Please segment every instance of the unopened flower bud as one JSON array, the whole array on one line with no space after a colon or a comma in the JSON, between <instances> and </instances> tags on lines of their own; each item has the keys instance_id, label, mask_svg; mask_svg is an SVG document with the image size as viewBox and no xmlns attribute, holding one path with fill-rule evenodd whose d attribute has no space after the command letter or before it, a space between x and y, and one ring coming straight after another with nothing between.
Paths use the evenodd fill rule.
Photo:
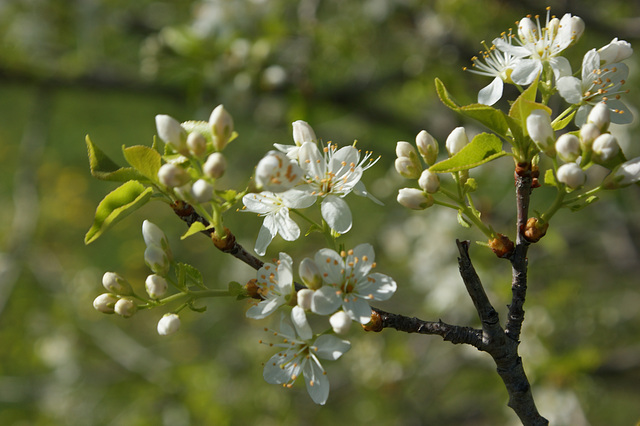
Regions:
<instances>
[{"instance_id":1,"label":"unopened flower bud","mask_svg":"<svg viewBox=\"0 0 640 426\"><path fill-rule=\"evenodd\" d=\"M166 236L162 230L156 225L148 220L144 220L142 226L142 232L144 241L146 246L156 246L164 250L166 250L170 247Z\"/></svg>"},{"instance_id":2,"label":"unopened flower bud","mask_svg":"<svg viewBox=\"0 0 640 426\"><path fill-rule=\"evenodd\" d=\"M155 119L158 136L167 144L173 147L176 151L181 152L186 149L186 145L187 135L185 130L177 120L168 115L156 115Z\"/></svg>"},{"instance_id":3,"label":"unopened flower bud","mask_svg":"<svg viewBox=\"0 0 640 426\"><path fill-rule=\"evenodd\" d=\"M256 183L259 188L276 193L285 191L292 188L302 179L303 175L302 169L294 162L283 153L278 151L269 151L266 156L261 159L256 167L255 176Z\"/></svg>"},{"instance_id":4,"label":"unopened flower bud","mask_svg":"<svg viewBox=\"0 0 640 426\"><path fill-rule=\"evenodd\" d=\"M315 133L312 127L306 122L301 120L298 120L292 123L293 131L293 139L296 146L302 146L303 143L308 142L317 143L317 138Z\"/></svg>"},{"instance_id":5,"label":"unopened flower bud","mask_svg":"<svg viewBox=\"0 0 640 426\"><path fill-rule=\"evenodd\" d=\"M416 137L416 145L420 154L428 165L432 165L436 162L439 151L439 146L436 140L429 133L424 130L421 130Z\"/></svg>"},{"instance_id":6,"label":"unopened flower bud","mask_svg":"<svg viewBox=\"0 0 640 426\"><path fill-rule=\"evenodd\" d=\"M220 152L215 152L209 155L203 166L204 173L211 177L215 179L219 178L223 175L226 170L227 165L225 157Z\"/></svg>"},{"instance_id":7,"label":"unopened flower bud","mask_svg":"<svg viewBox=\"0 0 640 426\"><path fill-rule=\"evenodd\" d=\"M203 179L200 179L193 183L191 190L191 193L196 201L203 203L210 201L213 197L213 193L214 189L210 183Z\"/></svg>"},{"instance_id":8,"label":"unopened flower bud","mask_svg":"<svg viewBox=\"0 0 640 426\"><path fill-rule=\"evenodd\" d=\"M553 156L554 144L555 140L554 136L554 132L551 125L550 115L547 111L540 109L534 109L529 115L526 120L527 132L531 138L541 151Z\"/></svg>"},{"instance_id":9,"label":"unopened flower bud","mask_svg":"<svg viewBox=\"0 0 640 426\"><path fill-rule=\"evenodd\" d=\"M322 286L322 276L318 267L316 263L312 259L308 258L304 258L300 263L298 272L300 277L305 285L310 289L315 290Z\"/></svg>"},{"instance_id":10,"label":"unopened flower bud","mask_svg":"<svg viewBox=\"0 0 640 426\"><path fill-rule=\"evenodd\" d=\"M603 163L615 157L619 153L620 149L617 140L614 136L609 133L604 133L596 138L592 146L593 151Z\"/></svg>"},{"instance_id":11,"label":"unopened flower bud","mask_svg":"<svg viewBox=\"0 0 640 426\"><path fill-rule=\"evenodd\" d=\"M640 181L640 156L621 164L620 166L613 170L613 172L606 177L603 183L603 187L607 189L615 189L627 186Z\"/></svg>"},{"instance_id":12,"label":"unopened flower bud","mask_svg":"<svg viewBox=\"0 0 640 426\"><path fill-rule=\"evenodd\" d=\"M524 234L527 241L534 243L539 241L546 234L549 224L548 222L541 225L539 219L532 217L527 220L525 227Z\"/></svg>"},{"instance_id":13,"label":"unopened flower bud","mask_svg":"<svg viewBox=\"0 0 640 426\"><path fill-rule=\"evenodd\" d=\"M336 334L342 335L346 334L349 330L352 321L348 314L343 311L338 311L332 315L329 319L330 325L332 326L333 330Z\"/></svg>"},{"instance_id":14,"label":"unopened flower bud","mask_svg":"<svg viewBox=\"0 0 640 426\"><path fill-rule=\"evenodd\" d=\"M557 171L557 178L559 182L566 184L569 188L574 189L578 188L584 184L586 180L586 175L579 165L575 163L566 163L559 167Z\"/></svg>"},{"instance_id":15,"label":"unopened flower bud","mask_svg":"<svg viewBox=\"0 0 640 426\"><path fill-rule=\"evenodd\" d=\"M408 179L417 179L420 175L422 168L418 161L414 161L408 157L402 157L396 158L395 163L395 168L398 173L402 176Z\"/></svg>"},{"instance_id":16,"label":"unopened flower bud","mask_svg":"<svg viewBox=\"0 0 640 426\"><path fill-rule=\"evenodd\" d=\"M489 240L488 245L496 255L500 258L506 258L510 257L513 252L515 248L515 244L510 240L508 236L498 233L494 239Z\"/></svg>"},{"instance_id":17,"label":"unopened flower bud","mask_svg":"<svg viewBox=\"0 0 640 426\"><path fill-rule=\"evenodd\" d=\"M146 248L144 255L145 262L150 269L155 273L166 277L170 267L170 261L168 256L166 252L159 247L154 245L151 245Z\"/></svg>"},{"instance_id":18,"label":"unopened flower bud","mask_svg":"<svg viewBox=\"0 0 640 426\"><path fill-rule=\"evenodd\" d=\"M410 143L403 141L398 141L396 145L396 155L398 158L403 157L407 157L411 159L416 158L417 160L417 153L415 148Z\"/></svg>"},{"instance_id":19,"label":"unopened flower bud","mask_svg":"<svg viewBox=\"0 0 640 426\"><path fill-rule=\"evenodd\" d=\"M119 295L125 295L125 296L133 294L132 288L129 282L118 274L113 272L107 272L103 275L102 282L105 289L111 293Z\"/></svg>"},{"instance_id":20,"label":"unopened flower bud","mask_svg":"<svg viewBox=\"0 0 640 426\"><path fill-rule=\"evenodd\" d=\"M418 183L421 188L428 193L434 193L438 191L440 184L438 174L431 171L427 169L425 169L420 176Z\"/></svg>"},{"instance_id":21,"label":"unopened flower bud","mask_svg":"<svg viewBox=\"0 0 640 426\"><path fill-rule=\"evenodd\" d=\"M469 142L468 138L465 131L464 127L457 127L450 133L446 140L445 145L448 152L451 157L461 151Z\"/></svg>"},{"instance_id":22,"label":"unopened flower bud","mask_svg":"<svg viewBox=\"0 0 640 426\"><path fill-rule=\"evenodd\" d=\"M302 289L297 292L297 305L301 307L302 309L306 310L310 310L313 297L314 293L314 290L308 289Z\"/></svg>"},{"instance_id":23,"label":"unopened flower bud","mask_svg":"<svg viewBox=\"0 0 640 426\"><path fill-rule=\"evenodd\" d=\"M602 132L606 131L611 121L610 114L610 110L604 102L600 102L593 107L589 113L587 119L587 123L592 123Z\"/></svg>"},{"instance_id":24,"label":"unopened flower bud","mask_svg":"<svg viewBox=\"0 0 640 426\"><path fill-rule=\"evenodd\" d=\"M134 315L137 310L137 306L134 301L128 298L120 298L116 303L114 307L115 313L123 317L128 318Z\"/></svg>"},{"instance_id":25,"label":"unopened flower bud","mask_svg":"<svg viewBox=\"0 0 640 426\"><path fill-rule=\"evenodd\" d=\"M633 51L631 44L624 40L619 40L616 36L610 43L603 47L598 50L599 57L602 64L616 63L628 58L632 55Z\"/></svg>"},{"instance_id":26,"label":"unopened flower bud","mask_svg":"<svg viewBox=\"0 0 640 426\"><path fill-rule=\"evenodd\" d=\"M427 208L433 205L434 201L433 196L430 195L419 189L411 188L403 188L399 190L397 198L398 203L405 207L416 210L422 210Z\"/></svg>"},{"instance_id":27,"label":"unopened flower bud","mask_svg":"<svg viewBox=\"0 0 640 426\"><path fill-rule=\"evenodd\" d=\"M170 163L166 163L159 168L158 174L158 178L161 183L166 186L170 188L178 187L183 185L187 183L190 179L189 174L182 168L176 165Z\"/></svg>"},{"instance_id":28,"label":"unopened flower bud","mask_svg":"<svg viewBox=\"0 0 640 426\"><path fill-rule=\"evenodd\" d=\"M115 312L114 310L115 304L119 301L118 297L110 293L103 293L94 299L93 303L93 307L100 312L108 314L111 314Z\"/></svg>"},{"instance_id":29,"label":"unopened flower bud","mask_svg":"<svg viewBox=\"0 0 640 426\"><path fill-rule=\"evenodd\" d=\"M194 156L199 157L203 155L206 151L206 139L200 132L194 131L188 135L187 139L186 144L189 150Z\"/></svg>"},{"instance_id":30,"label":"unopened flower bud","mask_svg":"<svg viewBox=\"0 0 640 426\"><path fill-rule=\"evenodd\" d=\"M599 129L595 124L591 123L585 123L580 130L580 142L583 149L590 149L594 141L601 133Z\"/></svg>"},{"instance_id":31,"label":"unopened flower bud","mask_svg":"<svg viewBox=\"0 0 640 426\"><path fill-rule=\"evenodd\" d=\"M178 315L173 313L169 314L165 314L159 321L157 326L157 330L159 335L169 335L175 333L179 329L180 325L180 319Z\"/></svg>"},{"instance_id":32,"label":"unopened flower bud","mask_svg":"<svg viewBox=\"0 0 640 426\"><path fill-rule=\"evenodd\" d=\"M555 144L555 148L558 154L563 161L568 162L574 162L581 154L580 141L576 135L566 133L560 136L557 140Z\"/></svg>"},{"instance_id":33,"label":"unopened flower bud","mask_svg":"<svg viewBox=\"0 0 640 426\"><path fill-rule=\"evenodd\" d=\"M226 145L229 141L233 133L234 126L232 116L224 109L223 105L219 105L213 110L209 120L209 125L210 125L213 137L213 145L216 150L219 151L223 150Z\"/></svg>"},{"instance_id":34,"label":"unopened flower bud","mask_svg":"<svg viewBox=\"0 0 640 426\"><path fill-rule=\"evenodd\" d=\"M145 288L149 296L153 299L157 299L162 297L166 292L168 288L168 284L165 278L156 274L152 274L147 277L145 281Z\"/></svg>"}]
</instances>

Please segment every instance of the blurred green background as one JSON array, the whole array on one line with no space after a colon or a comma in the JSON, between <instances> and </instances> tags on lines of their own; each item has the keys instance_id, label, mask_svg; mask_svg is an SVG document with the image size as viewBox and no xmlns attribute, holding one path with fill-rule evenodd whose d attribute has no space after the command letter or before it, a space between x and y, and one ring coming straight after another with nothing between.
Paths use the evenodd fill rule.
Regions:
<instances>
[{"instance_id":1,"label":"blurred green background","mask_svg":"<svg viewBox=\"0 0 640 426\"><path fill-rule=\"evenodd\" d=\"M384 156L363 178L369 190L386 203L383 209L360 197L348 197L358 222L344 240L349 247L367 241L375 245L379 271L393 276L400 285L395 298L380 307L410 316L474 326L478 324L457 272L454 239L483 239L479 233L460 228L453 213L434 208L419 214L400 209L394 199L398 188L409 185L392 171L396 140L411 140L425 128L442 143L453 128L463 124L472 132L482 131L476 123L464 121L439 103L432 82L437 75L461 102L471 102L489 80L462 71L479 49L527 13L542 14L549 3L557 16L569 11L586 22L585 36L567 54L576 70L585 51L605 45L615 36L637 45L640 37L640 5L623 0L559 1L275 0L135 0L0 0L0 425L317 425L332 424L423 425L489 425L518 423L506 405L507 395L489 357L471 348L444 344L439 337L400 334L389 329L376 335L351 328L352 349L338 362L326 363L332 390L326 407L314 406L302 385L288 390L263 382L261 365L273 352L258 342L268 324L245 319L246 302L208 300L206 313L184 312L179 333L163 338L155 332L162 309L141 312L130 319L101 315L92 308L104 271L118 271L142 291L146 274L140 226L145 217L160 225L169 237L176 257L200 267L209 286L223 288L230 280L247 281L254 271L214 249L204 237L179 241L185 226L168 211L149 204L88 247L82 243L98 202L115 185L90 178L84 140L86 134L110 156L122 162L121 145L150 144L155 131L154 115L165 112L180 120L205 119L220 102L233 114L240 137L224 151L230 164L226 183L240 189L272 143L291 144L291 121L306 119L322 139L346 144L357 138L359 147ZM640 244L640 190L637 186L603 196L601 201L577 214L558 213L547 236L530 250L530 280L521 350L539 408L556 425L631 425L640 420ZM512 165L506 160L472 172L484 187L477 200L485 215L501 231L513 235ZM503 320L510 297L510 267L480 246L472 246L472 257ZM247 248L252 248L261 221L253 215L231 214L226 222ZM631 126L614 129L628 158L640 156L637 118ZM635 111L640 85L637 56L630 59L629 102ZM312 235L294 250L296 261L322 247L322 240ZM533 208L544 209L553 193L539 188ZM291 247L277 237L266 255L270 258Z\"/></svg>"}]
</instances>

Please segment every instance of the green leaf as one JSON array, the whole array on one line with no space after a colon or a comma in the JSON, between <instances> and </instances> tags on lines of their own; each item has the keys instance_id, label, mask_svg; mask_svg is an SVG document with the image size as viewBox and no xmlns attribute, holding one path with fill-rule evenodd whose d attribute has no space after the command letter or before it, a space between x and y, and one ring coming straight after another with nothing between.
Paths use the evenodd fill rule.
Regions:
<instances>
[{"instance_id":1,"label":"green leaf","mask_svg":"<svg viewBox=\"0 0 640 426\"><path fill-rule=\"evenodd\" d=\"M216 190L216 194L222 198L227 202L231 203L235 203L237 201L236 196L237 198L238 192L235 190L230 189L228 190Z\"/></svg>"},{"instance_id":2,"label":"green leaf","mask_svg":"<svg viewBox=\"0 0 640 426\"><path fill-rule=\"evenodd\" d=\"M179 283L184 289L191 285L195 285L206 290L207 288L204 284L202 275L200 271L196 268L191 265L184 263L177 263L176 266L177 270L176 272Z\"/></svg>"},{"instance_id":3,"label":"green leaf","mask_svg":"<svg viewBox=\"0 0 640 426\"><path fill-rule=\"evenodd\" d=\"M544 180L544 184L550 186L557 186L558 184L552 169L547 169L545 172Z\"/></svg>"},{"instance_id":4,"label":"green leaf","mask_svg":"<svg viewBox=\"0 0 640 426\"><path fill-rule=\"evenodd\" d=\"M436 78L435 83L437 92L439 97L444 104L453 110L478 121L490 129L503 137L507 135L508 126L503 112L490 106L476 103L464 106L459 106L446 89L442 81Z\"/></svg>"},{"instance_id":5,"label":"green leaf","mask_svg":"<svg viewBox=\"0 0 640 426\"><path fill-rule=\"evenodd\" d=\"M472 178L469 178L465 181L464 186L464 192L467 193L475 192L477 190L478 186L476 179Z\"/></svg>"},{"instance_id":6,"label":"green leaf","mask_svg":"<svg viewBox=\"0 0 640 426\"><path fill-rule=\"evenodd\" d=\"M123 147L124 156L128 163L149 180L157 183L158 179L157 175L161 165L161 156L155 149L141 145L129 147Z\"/></svg>"},{"instance_id":7,"label":"green leaf","mask_svg":"<svg viewBox=\"0 0 640 426\"><path fill-rule=\"evenodd\" d=\"M187 231L180 237L181 241L191 236L207 229L209 229L213 228L213 225L206 226L202 223L198 221L192 223Z\"/></svg>"},{"instance_id":8,"label":"green leaf","mask_svg":"<svg viewBox=\"0 0 640 426\"><path fill-rule=\"evenodd\" d=\"M568 206L568 207L572 212L576 212L599 200L599 197L592 195L578 203Z\"/></svg>"},{"instance_id":9,"label":"green leaf","mask_svg":"<svg viewBox=\"0 0 640 426\"><path fill-rule=\"evenodd\" d=\"M191 300L188 304L189 309L195 312L202 313L206 311L207 310L207 306L206 305L201 307L196 307L194 303L196 302L193 300Z\"/></svg>"},{"instance_id":10,"label":"green leaf","mask_svg":"<svg viewBox=\"0 0 640 426\"><path fill-rule=\"evenodd\" d=\"M457 220L459 224L465 228L471 228L471 224L463 215L462 211L460 210L459 209L457 216Z\"/></svg>"},{"instance_id":11,"label":"green leaf","mask_svg":"<svg viewBox=\"0 0 640 426\"><path fill-rule=\"evenodd\" d=\"M91 173L94 177L101 180L125 182L132 180L143 180L144 178L135 169L128 167L121 167L112 160L89 139L91 138L87 135L85 139L87 147Z\"/></svg>"},{"instance_id":12,"label":"green leaf","mask_svg":"<svg viewBox=\"0 0 640 426\"><path fill-rule=\"evenodd\" d=\"M447 173L471 169L508 154L502 148L502 142L496 135L487 133L482 133L475 136L472 141L468 144L459 152L452 157L435 164L429 168L430 171L440 173Z\"/></svg>"},{"instance_id":13,"label":"green leaf","mask_svg":"<svg viewBox=\"0 0 640 426\"><path fill-rule=\"evenodd\" d=\"M248 298L245 289L240 283L233 281L229 283L228 288L229 294L232 296L236 296L236 300L240 300Z\"/></svg>"},{"instance_id":14,"label":"green leaf","mask_svg":"<svg viewBox=\"0 0 640 426\"><path fill-rule=\"evenodd\" d=\"M147 188L138 182L132 180L125 183L108 194L104 198L97 207L93 225L85 236L85 244L91 243L104 233L109 228L148 202L153 192L153 188Z\"/></svg>"},{"instance_id":15,"label":"green leaf","mask_svg":"<svg viewBox=\"0 0 640 426\"><path fill-rule=\"evenodd\" d=\"M534 102L537 94L538 80L536 79L527 89L523 91L517 99L513 102L508 115L520 122L523 127L525 127L525 120L533 109L537 108L533 106L537 104L539 109L545 109L551 116L551 110L547 106Z\"/></svg>"},{"instance_id":16,"label":"green leaf","mask_svg":"<svg viewBox=\"0 0 640 426\"><path fill-rule=\"evenodd\" d=\"M573 111L572 113L560 120L555 119L552 123L552 127L554 131L556 131L564 129L573 119L575 115L576 111Z\"/></svg>"}]
</instances>

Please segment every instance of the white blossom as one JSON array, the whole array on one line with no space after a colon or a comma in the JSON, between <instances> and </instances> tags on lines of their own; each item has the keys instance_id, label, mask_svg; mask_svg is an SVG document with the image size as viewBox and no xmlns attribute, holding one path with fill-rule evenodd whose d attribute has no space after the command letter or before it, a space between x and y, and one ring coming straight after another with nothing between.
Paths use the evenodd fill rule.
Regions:
<instances>
[{"instance_id":1,"label":"white blossom","mask_svg":"<svg viewBox=\"0 0 640 426\"><path fill-rule=\"evenodd\" d=\"M295 241L300 235L300 230L297 224L290 218L289 209L300 209L310 207L315 201L315 196L303 191L296 189L292 189L279 194L267 191L256 194L251 193L244 196L243 201L247 211L257 213L264 218L263 224L259 232L254 249L258 255L264 255L268 246L276 235L280 234L282 238L288 241Z\"/></svg>"},{"instance_id":2,"label":"white blossom","mask_svg":"<svg viewBox=\"0 0 640 426\"><path fill-rule=\"evenodd\" d=\"M628 58L632 55L633 51L631 44L626 41L620 40L616 37L610 43L603 47L598 50L600 60L602 64L615 63L619 62Z\"/></svg>"},{"instance_id":3,"label":"white blossom","mask_svg":"<svg viewBox=\"0 0 640 426\"><path fill-rule=\"evenodd\" d=\"M640 156L625 162L618 167L609 175L604 179L603 186L608 189L615 189L627 186L640 181Z\"/></svg>"},{"instance_id":4,"label":"white blossom","mask_svg":"<svg viewBox=\"0 0 640 426\"><path fill-rule=\"evenodd\" d=\"M319 359L336 360L350 349L350 343L335 336L327 334L322 335L314 339L313 336L300 336L296 329L305 328L301 321L306 321L306 316L293 319L301 322L295 329L283 319L280 326L280 331L272 333L283 339L283 343L274 343L269 345L282 348L279 352L273 355L265 364L263 375L265 380L271 384L279 384L288 387L292 387L295 381L302 375L309 395L316 404L324 405L328 398L330 387L329 380Z\"/></svg>"},{"instance_id":5,"label":"white blossom","mask_svg":"<svg viewBox=\"0 0 640 426\"><path fill-rule=\"evenodd\" d=\"M316 253L314 260L320 269L325 284L314 293L311 310L315 313L321 315L328 315L334 313L340 307L354 320L364 324L370 322L371 310L368 301L380 301L389 299L396 291L397 285L391 277L383 274L371 271L375 266L375 255L371 244L362 244L349 251L338 253L330 249L322 249Z\"/></svg>"},{"instance_id":6,"label":"white blossom","mask_svg":"<svg viewBox=\"0 0 640 426\"><path fill-rule=\"evenodd\" d=\"M262 300L248 309L246 316L255 319L261 319L266 317L272 313L279 307L289 301L293 294L292 258L285 253L280 253L277 265L270 263L266 263L257 271L257 292L262 298Z\"/></svg>"},{"instance_id":7,"label":"white blossom","mask_svg":"<svg viewBox=\"0 0 640 426\"><path fill-rule=\"evenodd\" d=\"M573 189L577 189L585 183L586 179L586 175L579 165L575 163L566 163L559 167L557 171L557 178L559 182L566 184L569 188Z\"/></svg>"},{"instance_id":8,"label":"white blossom","mask_svg":"<svg viewBox=\"0 0 640 426\"><path fill-rule=\"evenodd\" d=\"M334 332L341 335L347 334L351 325L352 321L348 314L343 311L338 311L332 315L329 319L330 324Z\"/></svg>"},{"instance_id":9,"label":"white blossom","mask_svg":"<svg viewBox=\"0 0 640 426\"><path fill-rule=\"evenodd\" d=\"M584 55L582 66L581 79L567 75L557 80L557 86L559 93L568 103L580 105L575 117L575 121L578 126L582 126L586 122L591 109L600 102L605 102L611 113L611 122L619 124L627 124L631 122L633 117L625 104L619 99L620 95L627 92L623 87L629 71L627 65L623 63L608 64L605 68L600 65L600 59L597 51L593 48Z\"/></svg>"},{"instance_id":10,"label":"white blossom","mask_svg":"<svg viewBox=\"0 0 640 426\"><path fill-rule=\"evenodd\" d=\"M283 153L278 151L269 151L259 162L256 167L255 176L256 183L259 189L276 193L285 191L292 188L302 180L303 174L302 169L293 161Z\"/></svg>"}]
</instances>

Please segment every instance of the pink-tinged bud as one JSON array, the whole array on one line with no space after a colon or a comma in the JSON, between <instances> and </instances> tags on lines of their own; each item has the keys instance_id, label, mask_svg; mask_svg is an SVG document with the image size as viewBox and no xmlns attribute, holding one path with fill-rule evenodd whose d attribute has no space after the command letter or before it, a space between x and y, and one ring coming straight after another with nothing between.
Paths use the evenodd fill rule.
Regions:
<instances>
[{"instance_id":1,"label":"pink-tinged bud","mask_svg":"<svg viewBox=\"0 0 640 426\"><path fill-rule=\"evenodd\" d=\"M302 146L303 143L308 142L317 143L317 138L315 133L312 127L306 122L301 120L298 120L292 123L293 131L293 139L296 146Z\"/></svg>"},{"instance_id":2,"label":"pink-tinged bud","mask_svg":"<svg viewBox=\"0 0 640 426\"><path fill-rule=\"evenodd\" d=\"M632 55L633 51L631 44L623 40L619 40L616 36L610 43L603 47L598 50L599 57L602 65L607 64L619 62L628 58Z\"/></svg>"},{"instance_id":3,"label":"pink-tinged bud","mask_svg":"<svg viewBox=\"0 0 640 426\"><path fill-rule=\"evenodd\" d=\"M563 161L568 162L574 162L581 154L581 150L580 141L578 137L572 134L567 133L560 136L556 141L555 148L558 154Z\"/></svg>"},{"instance_id":4,"label":"pink-tinged bud","mask_svg":"<svg viewBox=\"0 0 640 426\"><path fill-rule=\"evenodd\" d=\"M142 232L144 241L146 246L156 246L164 250L167 250L169 246L168 240L166 236L162 230L156 225L148 220L144 220L142 226Z\"/></svg>"},{"instance_id":5,"label":"pink-tinged bud","mask_svg":"<svg viewBox=\"0 0 640 426\"><path fill-rule=\"evenodd\" d=\"M199 157L203 155L206 151L206 140L204 136L200 132L194 131L189 134L187 138L186 144L189 150L194 156Z\"/></svg>"},{"instance_id":6,"label":"pink-tinged bud","mask_svg":"<svg viewBox=\"0 0 640 426\"><path fill-rule=\"evenodd\" d=\"M166 294L168 288L168 284L165 278L156 274L152 274L147 277L145 281L145 288L148 294L152 299L156 299L160 298Z\"/></svg>"},{"instance_id":7,"label":"pink-tinged bud","mask_svg":"<svg viewBox=\"0 0 640 426\"><path fill-rule=\"evenodd\" d=\"M128 298L120 298L116 303L114 308L115 313L125 318L128 318L134 315L137 310L137 306L134 301Z\"/></svg>"},{"instance_id":8,"label":"pink-tinged bud","mask_svg":"<svg viewBox=\"0 0 640 426\"><path fill-rule=\"evenodd\" d=\"M211 177L215 179L219 178L223 175L226 170L227 165L225 157L220 152L213 152L207 159L203 166L204 173Z\"/></svg>"},{"instance_id":9,"label":"pink-tinged bud","mask_svg":"<svg viewBox=\"0 0 640 426\"><path fill-rule=\"evenodd\" d=\"M333 330L336 334L342 335L347 334L351 325L352 321L348 314L343 311L338 311L332 315L329 319L330 325L332 326Z\"/></svg>"},{"instance_id":10,"label":"pink-tinged bud","mask_svg":"<svg viewBox=\"0 0 640 426\"><path fill-rule=\"evenodd\" d=\"M170 267L170 261L168 256L166 252L158 246L152 245L146 248L144 255L145 262L150 269L155 273L166 277Z\"/></svg>"},{"instance_id":11,"label":"pink-tinged bud","mask_svg":"<svg viewBox=\"0 0 640 426\"><path fill-rule=\"evenodd\" d=\"M320 270L315 262L310 258L304 258L300 263L298 272L300 277L305 285L310 289L314 290L319 289L322 285L322 276Z\"/></svg>"},{"instance_id":12,"label":"pink-tinged bud","mask_svg":"<svg viewBox=\"0 0 640 426\"><path fill-rule=\"evenodd\" d=\"M448 152L451 157L461 151L469 142L468 138L465 131L464 127L457 127L450 133L446 140L445 145Z\"/></svg>"},{"instance_id":13,"label":"pink-tinged bud","mask_svg":"<svg viewBox=\"0 0 640 426\"><path fill-rule=\"evenodd\" d=\"M547 111L540 109L534 109L529 115L526 120L527 132L539 149L552 157L554 154L554 143L555 141L554 132L551 125L550 115Z\"/></svg>"},{"instance_id":14,"label":"pink-tinged bud","mask_svg":"<svg viewBox=\"0 0 640 426\"><path fill-rule=\"evenodd\" d=\"M593 107L589 113L587 119L587 123L591 123L595 125L602 132L606 131L611 121L610 116L610 110L604 102L600 102Z\"/></svg>"},{"instance_id":15,"label":"pink-tinged bud","mask_svg":"<svg viewBox=\"0 0 640 426\"><path fill-rule=\"evenodd\" d=\"M177 120L168 115L156 115L156 125L158 136L167 144L173 147L176 151L181 152L186 149L186 145L187 135L185 130Z\"/></svg>"},{"instance_id":16,"label":"pink-tinged bud","mask_svg":"<svg viewBox=\"0 0 640 426\"><path fill-rule=\"evenodd\" d=\"M616 138L608 132L597 137L593 143L592 147L594 154L601 160L599 161L605 162L617 156L620 151L620 148Z\"/></svg>"},{"instance_id":17,"label":"pink-tinged bud","mask_svg":"<svg viewBox=\"0 0 640 426\"><path fill-rule=\"evenodd\" d=\"M159 168L158 175L159 182L168 187L171 188L179 187L189 182L190 178L189 174L182 168L176 165L170 163L166 163Z\"/></svg>"},{"instance_id":18,"label":"pink-tinged bud","mask_svg":"<svg viewBox=\"0 0 640 426\"><path fill-rule=\"evenodd\" d=\"M224 109L223 105L219 105L213 110L209 120L209 125L211 129L213 137L213 145L216 150L219 151L223 150L226 145L229 141L233 133L234 126L233 119L229 113Z\"/></svg>"},{"instance_id":19,"label":"pink-tinged bud","mask_svg":"<svg viewBox=\"0 0 640 426\"><path fill-rule=\"evenodd\" d=\"M433 205L434 201L432 196L419 189L411 188L403 188L399 190L397 198L398 203L405 207L415 210L422 210L427 208Z\"/></svg>"},{"instance_id":20,"label":"pink-tinged bud","mask_svg":"<svg viewBox=\"0 0 640 426\"><path fill-rule=\"evenodd\" d=\"M297 292L297 305L301 307L302 309L306 310L310 310L313 297L314 293L314 290L308 289L302 289Z\"/></svg>"},{"instance_id":21,"label":"pink-tinged bud","mask_svg":"<svg viewBox=\"0 0 640 426\"><path fill-rule=\"evenodd\" d=\"M557 171L557 178L559 182L566 184L569 188L573 189L577 189L585 183L586 179L586 175L584 171L575 163L566 163L559 167Z\"/></svg>"},{"instance_id":22,"label":"pink-tinged bud","mask_svg":"<svg viewBox=\"0 0 640 426\"><path fill-rule=\"evenodd\" d=\"M395 160L395 168L398 173L402 176L408 179L416 179L419 177L422 170L422 166L417 161L413 161L408 157L400 157Z\"/></svg>"},{"instance_id":23,"label":"pink-tinged bud","mask_svg":"<svg viewBox=\"0 0 640 426\"><path fill-rule=\"evenodd\" d=\"M585 123L580 130L580 141L583 149L590 149L594 141L601 133L599 129L595 124L591 123Z\"/></svg>"},{"instance_id":24,"label":"pink-tinged bud","mask_svg":"<svg viewBox=\"0 0 640 426\"><path fill-rule=\"evenodd\" d=\"M203 179L200 179L193 183L191 190L191 193L194 199L200 203L204 203L209 201L213 198L213 194L214 188L210 183Z\"/></svg>"},{"instance_id":25,"label":"pink-tinged bud","mask_svg":"<svg viewBox=\"0 0 640 426\"><path fill-rule=\"evenodd\" d=\"M108 293L103 293L94 299L93 303L93 307L100 312L108 314L112 314L115 312L114 307L118 300L118 297L112 294Z\"/></svg>"},{"instance_id":26,"label":"pink-tinged bud","mask_svg":"<svg viewBox=\"0 0 640 426\"><path fill-rule=\"evenodd\" d=\"M416 137L416 145L420 154L427 164L430 165L434 164L436 162L439 151L439 146L436 140L429 133L424 130L421 130Z\"/></svg>"},{"instance_id":27,"label":"pink-tinged bud","mask_svg":"<svg viewBox=\"0 0 640 426\"><path fill-rule=\"evenodd\" d=\"M422 172L422 173L418 181L419 186L428 193L434 193L438 191L440 184L438 174L430 171L427 169Z\"/></svg>"},{"instance_id":28,"label":"pink-tinged bud","mask_svg":"<svg viewBox=\"0 0 640 426\"><path fill-rule=\"evenodd\" d=\"M125 296L134 294L132 288L129 282L118 274L113 272L106 272L103 276L102 283L105 289L111 293Z\"/></svg>"},{"instance_id":29,"label":"pink-tinged bud","mask_svg":"<svg viewBox=\"0 0 640 426\"><path fill-rule=\"evenodd\" d=\"M266 156L261 159L256 167L255 176L255 181L258 188L276 193L283 192L294 187L302 179L303 175L302 169L294 162L283 153L278 151L269 151Z\"/></svg>"},{"instance_id":30,"label":"pink-tinged bud","mask_svg":"<svg viewBox=\"0 0 640 426\"><path fill-rule=\"evenodd\" d=\"M616 189L628 186L637 182L640 181L640 156L623 163L615 169L605 179L602 186L607 189Z\"/></svg>"},{"instance_id":31,"label":"pink-tinged bud","mask_svg":"<svg viewBox=\"0 0 640 426\"><path fill-rule=\"evenodd\" d=\"M157 330L159 335L169 335L175 333L179 329L180 325L180 319L178 315L174 314L165 314L159 321L157 326Z\"/></svg>"}]
</instances>

